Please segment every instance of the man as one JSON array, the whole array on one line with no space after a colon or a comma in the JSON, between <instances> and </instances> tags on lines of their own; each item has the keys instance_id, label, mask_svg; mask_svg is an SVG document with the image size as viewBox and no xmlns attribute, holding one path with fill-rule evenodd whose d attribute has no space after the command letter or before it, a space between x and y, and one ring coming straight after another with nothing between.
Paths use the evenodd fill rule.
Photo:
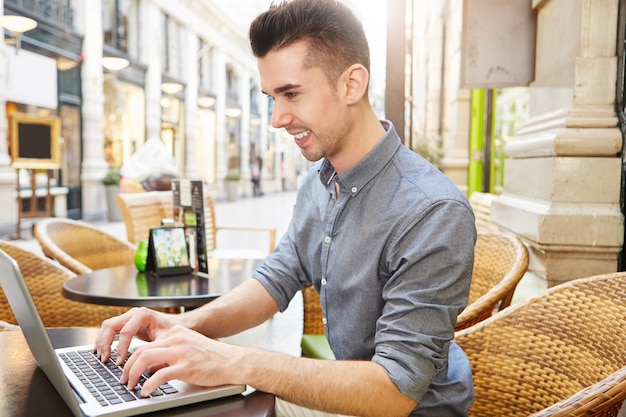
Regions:
<instances>
[{"instance_id":1,"label":"man","mask_svg":"<svg viewBox=\"0 0 626 417\"><path fill-rule=\"evenodd\" d=\"M253 196L255 197L264 195L261 189L261 177L262 163L263 161L261 156L257 154L252 160L250 164L251 179L253 186Z\"/></svg>"},{"instance_id":2,"label":"man","mask_svg":"<svg viewBox=\"0 0 626 417\"><path fill-rule=\"evenodd\" d=\"M271 125L289 131L307 159L321 162L307 174L300 188L288 232L252 278L210 304L182 315L167 315L141 308L104 322L94 348L102 359L108 359L112 337L119 333L121 357L133 334L153 342L132 354L121 381L134 386L144 369L158 370L145 384L142 391L147 393L167 379L179 379L202 385L242 383L276 395L279 416L317 415L312 409L338 414L366 416L442 416L465 415L473 399L471 373L465 353L452 342L457 315L467 303L476 235L473 214L467 201L445 175L403 145L390 122L379 122L368 101L369 50L362 26L349 9L334 0L296 0L275 5L252 22L249 41L257 59L263 91L275 101ZM259 324L285 308L298 290L311 282L320 293L326 333L337 360L327 361L296 357L226 344L215 340Z\"/></svg>"}]
</instances>

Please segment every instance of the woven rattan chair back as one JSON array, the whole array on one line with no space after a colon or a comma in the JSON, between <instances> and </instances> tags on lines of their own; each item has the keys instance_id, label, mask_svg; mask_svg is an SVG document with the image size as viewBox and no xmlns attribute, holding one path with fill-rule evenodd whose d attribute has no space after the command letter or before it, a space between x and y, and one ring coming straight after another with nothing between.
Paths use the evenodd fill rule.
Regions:
<instances>
[{"instance_id":1,"label":"woven rattan chair back","mask_svg":"<svg viewBox=\"0 0 626 417\"><path fill-rule=\"evenodd\" d=\"M133 264L136 250L136 246L107 233L85 222L62 218L47 218L36 223L34 230L34 236L39 243L45 255L55 260L76 274L83 274L110 267Z\"/></svg>"},{"instance_id":2,"label":"woven rattan chair back","mask_svg":"<svg viewBox=\"0 0 626 417\"><path fill-rule=\"evenodd\" d=\"M81 303L68 300L62 296L61 289L64 281L75 277L74 273L51 260L30 252L10 242L0 241L0 249L17 262L30 293L46 327L99 327L104 319L124 313L129 308L100 306ZM4 291L0 288L0 320L14 325L18 324L6 298Z\"/></svg>"},{"instance_id":3,"label":"woven rattan chair back","mask_svg":"<svg viewBox=\"0 0 626 417\"><path fill-rule=\"evenodd\" d=\"M478 233L474 254L475 254L474 265L467 308L457 318L456 330L466 328L491 316L493 312L509 307L517 285L528 270L529 258L528 251L520 239L515 236L501 232L491 232L483 231Z\"/></svg>"},{"instance_id":4,"label":"woven rattan chair back","mask_svg":"<svg viewBox=\"0 0 626 417\"><path fill-rule=\"evenodd\" d=\"M303 300L303 316L304 320L303 327L303 334L308 334L321 335L326 334L322 320L322 313L319 295L313 286L309 285L302 290Z\"/></svg>"},{"instance_id":5,"label":"woven rattan chair back","mask_svg":"<svg viewBox=\"0 0 626 417\"><path fill-rule=\"evenodd\" d=\"M479 232L475 248L475 261L470 291L468 306L459 316L457 321L456 330L468 327L491 316L493 312L509 306L517 285L527 270L529 261L527 249L517 237L499 232ZM324 330L319 295L311 285L303 289L304 325L303 334L324 334Z\"/></svg>"},{"instance_id":6,"label":"woven rattan chair back","mask_svg":"<svg viewBox=\"0 0 626 417\"><path fill-rule=\"evenodd\" d=\"M475 224L478 231L492 231L496 232L500 230L497 225L492 222L490 214L492 202L499 197L495 194L473 191L469 198L469 202L473 210L475 217Z\"/></svg>"},{"instance_id":7,"label":"woven rattan chair back","mask_svg":"<svg viewBox=\"0 0 626 417\"><path fill-rule=\"evenodd\" d=\"M626 273L614 273L571 281L549 289L543 293L522 301L467 329L457 332L455 339L468 355L473 371L476 400L470 411L470 416L616 416L620 405L626 398L626 344L624 338L626 331Z\"/></svg>"},{"instance_id":8,"label":"woven rattan chair back","mask_svg":"<svg viewBox=\"0 0 626 417\"><path fill-rule=\"evenodd\" d=\"M119 205L126 228L128 241L137 244L138 240L147 239L150 228L157 227L161 224L161 219L173 217L173 195L171 191L151 191L143 193L124 193L116 195L116 201ZM214 201L208 194L204 196L204 215L206 246L208 252L214 251L217 247L217 235L219 231L260 232L268 236L269 252L273 251L276 238L276 228L237 226L217 226Z\"/></svg>"},{"instance_id":9,"label":"woven rattan chair back","mask_svg":"<svg viewBox=\"0 0 626 417\"><path fill-rule=\"evenodd\" d=\"M167 218L171 219L173 216L173 195L171 191L151 191L143 193L123 193L116 196L116 200L121 210L122 216L126 226L128 240L136 244L139 240L148 239L148 235L150 228L157 227L161 224L162 219ZM212 197L205 196L204 212L205 232L207 251L215 250L216 244L216 240L217 228L215 224L215 211Z\"/></svg>"},{"instance_id":10,"label":"woven rattan chair back","mask_svg":"<svg viewBox=\"0 0 626 417\"><path fill-rule=\"evenodd\" d=\"M149 191L151 192L133 193L121 193L116 196L116 201L120 209L125 224L128 241L136 245L141 240L147 240L150 228L161 226L161 221L167 218L171 219L173 216L173 197L171 191Z\"/></svg>"}]
</instances>

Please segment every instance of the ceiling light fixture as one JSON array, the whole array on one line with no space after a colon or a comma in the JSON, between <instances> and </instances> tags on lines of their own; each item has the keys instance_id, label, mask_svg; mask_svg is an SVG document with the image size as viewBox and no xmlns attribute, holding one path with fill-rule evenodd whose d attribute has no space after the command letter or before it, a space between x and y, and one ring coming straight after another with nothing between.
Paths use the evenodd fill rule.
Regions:
<instances>
[{"instance_id":1,"label":"ceiling light fixture","mask_svg":"<svg viewBox=\"0 0 626 417\"><path fill-rule=\"evenodd\" d=\"M173 95L179 92L183 89L183 85L179 83L173 82L162 82L161 87L162 91L166 93L166 94Z\"/></svg>"},{"instance_id":2,"label":"ceiling light fixture","mask_svg":"<svg viewBox=\"0 0 626 417\"><path fill-rule=\"evenodd\" d=\"M11 39L14 39L15 42L16 52L20 50L21 44L21 37L23 33L36 28L38 23L33 19L24 16L10 15L2 15L0 18L0 25L11 33Z\"/></svg>"},{"instance_id":3,"label":"ceiling light fixture","mask_svg":"<svg viewBox=\"0 0 626 417\"><path fill-rule=\"evenodd\" d=\"M200 107L209 108L215 104L216 100L214 97L208 96L200 96L202 97L198 97L197 102Z\"/></svg>"},{"instance_id":4,"label":"ceiling light fixture","mask_svg":"<svg viewBox=\"0 0 626 417\"><path fill-rule=\"evenodd\" d=\"M229 117L234 118L238 117L242 114L242 110L240 108L236 108L234 107L232 108L226 108L225 111L225 115Z\"/></svg>"},{"instance_id":5,"label":"ceiling light fixture","mask_svg":"<svg viewBox=\"0 0 626 417\"><path fill-rule=\"evenodd\" d=\"M119 71L129 66L129 60L124 58L113 56L106 56L101 59L102 66L105 67L108 71L115 72Z\"/></svg>"}]
</instances>

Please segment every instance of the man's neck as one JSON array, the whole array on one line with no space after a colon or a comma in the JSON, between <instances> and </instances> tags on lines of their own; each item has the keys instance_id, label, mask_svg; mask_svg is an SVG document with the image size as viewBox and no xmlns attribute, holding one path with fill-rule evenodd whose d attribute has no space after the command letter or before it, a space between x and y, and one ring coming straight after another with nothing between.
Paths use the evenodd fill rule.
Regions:
<instances>
[{"instance_id":1,"label":"man's neck","mask_svg":"<svg viewBox=\"0 0 626 417\"><path fill-rule=\"evenodd\" d=\"M344 172L348 170L358 163L365 155L371 151L385 134L386 132L384 128L369 105L366 110L360 109L358 115L352 119L352 128L346 141L346 147L339 157L328 157L331 163L338 173Z\"/></svg>"}]
</instances>

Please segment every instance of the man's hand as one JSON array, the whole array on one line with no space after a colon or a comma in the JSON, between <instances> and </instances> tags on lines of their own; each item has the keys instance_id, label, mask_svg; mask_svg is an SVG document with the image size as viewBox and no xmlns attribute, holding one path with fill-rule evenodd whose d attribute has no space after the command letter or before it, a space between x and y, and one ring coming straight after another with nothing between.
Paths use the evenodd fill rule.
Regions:
<instances>
[{"instance_id":1,"label":"man's hand","mask_svg":"<svg viewBox=\"0 0 626 417\"><path fill-rule=\"evenodd\" d=\"M134 388L145 370L153 374L144 382L141 392L143 396L147 396L162 384L167 381L176 379L203 386L213 386L243 382L233 380L235 373L228 371L237 368L242 349L236 346L229 345L216 341L183 326L175 326L162 333L153 341L137 348L126 362L120 382Z\"/></svg>"},{"instance_id":2,"label":"man's hand","mask_svg":"<svg viewBox=\"0 0 626 417\"><path fill-rule=\"evenodd\" d=\"M105 362L111 357L111 345L116 335L119 335L118 346L118 362L123 361L128 352L129 346L134 336L146 341L151 341L156 339L159 334L177 324L177 319L176 315L171 315L144 308L134 308L121 315L108 319L103 322L95 342L94 349L99 359Z\"/></svg>"}]
</instances>

